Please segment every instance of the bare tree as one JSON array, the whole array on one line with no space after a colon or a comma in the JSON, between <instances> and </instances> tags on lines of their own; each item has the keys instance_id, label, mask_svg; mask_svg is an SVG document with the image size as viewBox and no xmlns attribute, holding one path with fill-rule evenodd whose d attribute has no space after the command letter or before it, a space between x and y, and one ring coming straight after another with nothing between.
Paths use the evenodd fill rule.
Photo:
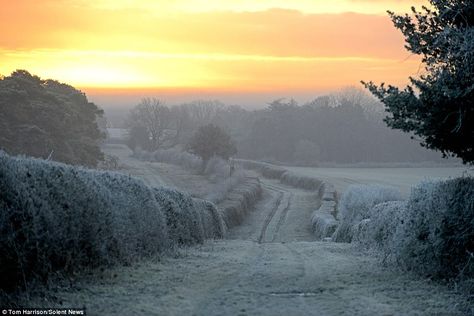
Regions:
<instances>
[{"instance_id":1,"label":"bare tree","mask_svg":"<svg viewBox=\"0 0 474 316\"><path fill-rule=\"evenodd\" d=\"M144 98L137 106L130 111L129 119L128 122L131 129L138 126L145 128L149 136L149 150L156 150L172 137L172 123L173 121L170 109L161 100L154 98Z\"/></svg>"}]
</instances>

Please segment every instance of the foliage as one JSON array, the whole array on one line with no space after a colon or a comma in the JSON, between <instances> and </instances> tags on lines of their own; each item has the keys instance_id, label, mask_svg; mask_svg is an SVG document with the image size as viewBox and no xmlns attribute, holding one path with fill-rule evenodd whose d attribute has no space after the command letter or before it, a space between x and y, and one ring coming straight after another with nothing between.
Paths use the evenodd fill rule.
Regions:
<instances>
[{"instance_id":1,"label":"foliage","mask_svg":"<svg viewBox=\"0 0 474 316\"><path fill-rule=\"evenodd\" d=\"M293 163L312 166L329 162L351 164L362 162L376 163L413 162L443 162L440 154L420 147L418 142L410 139L405 133L388 128L383 122L384 110L383 104L365 90L353 88L346 88L336 93L320 97L304 105L299 105L293 100L280 99L270 103L267 108L258 110L246 110L236 106L226 106L216 101L196 101L186 104L169 106L158 100L160 106L168 108L167 121L161 139L160 150L180 146L186 146L200 127L212 124L225 130L235 143L239 156L252 159ZM150 135L142 125L132 124L129 128L129 147L134 150L139 147L145 150L150 150Z\"/></svg>"},{"instance_id":2,"label":"foliage","mask_svg":"<svg viewBox=\"0 0 474 316\"><path fill-rule=\"evenodd\" d=\"M372 82L364 83L367 88L385 104L390 115L385 120L388 126L418 135L423 138L423 145L429 148L439 150L446 156L451 155L461 158L464 163L474 163L474 108L473 104L474 96L474 2L463 0L430 0L432 8L423 7L420 12L413 8L413 16L407 14L402 16L389 12L394 24L404 35L407 49L413 53L422 56L422 60L425 66L425 73L418 78L410 78L411 85L402 90L394 86L376 85Z\"/></svg>"},{"instance_id":3,"label":"foliage","mask_svg":"<svg viewBox=\"0 0 474 316\"><path fill-rule=\"evenodd\" d=\"M46 283L56 273L72 275L85 269L121 263L130 263L141 257L162 253L177 245L201 242L206 238L222 237L225 228L219 214L211 203L193 199L187 195L170 189L148 187L143 181L118 173L94 171L35 159L13 158L0 151L0 248L2 252L0 259L0 272L2 276L0 290L9 291L28 287L31 281Z\"/></svg>"},{"instance_id":4,"label":"foliage","mask_svg":"<svg viewBox=\"0 0 474 316\"><path fill-rule=\"evenodd\" d=\"M131 110L127 118L127 123L129 131L129 136L127 144L133 151L138 147L150 151L172 147L179 144L186 144L200 126L207 125L219 119L221 115L229 112L231 108L225 108L223 104L217 101L207 100L199 100L184 104L173 106L169 106L159 99L144 98L136 107Z\"/></svg>"},{"instance_id":5,"label":"foliage","mask_svg":"<svg viewBox=\"0 0 474 316\"><path fill-rule=\"evenodd\" d=\"M339 242L351 242L355 226L364 219L368 218L370 210L376 205L383 202L402 200L399 190L389 186L375 185L350 185L344 192L339 202L338 213L338 219L340 220L340 224L336 230L332 240Z\"/></svg>"},{"instance_id":6,"label":"foliage","mask_svg":"<svg viewBox=\"0 0 474 316\"><path fill-rule=\"evenodd\" d=\"M142 149L146 149L150 148L150 143L149 134L146 128L140 125L134 125L129 128L126 143L128 147L134 151L139 148Z\"/></svg>"},{"instance_id":7,"label":"foliage","mask_svg":"<svg viewBox=\"0 0 474 316\"><path fill-rule=\"evenodd\" d=\"M355 241L360 245L373 250L380 254L386 263L394 264L398 267L418 273L436 279L453 279L464 282L471 283L470 291L474 291L472 284L474 277L474 177L462 177L450 180L435 182L425 182L414 188L407 202L394 202L379 204L370 211L368 217L356 231Z\"/></svg>"},{"instance_id":8,"label":"foliage","mask_svg":"<svg viewBox=\"0 0 474 316\"><path fill-rule=\"evenodd\" d=\"M306 105L298 106L293 103L275 105L253 113L253 124L249 127L245 125L247 135L238 144L240 156L251 159L296 163L311 165L327 162L344 163L371 162L388 162L441 161L441 155L426 150L404 133L387 128L381 119L381 113L376 111L377 108L373 100L369 102L370 98L357 98L346 94L341 96L321 97Z\"/></svg>"},{"instance_id":9,"label":"foliage","mask_svg":"<svg viewBox=\"0 0 474 316\"><path fill-rule=\"evenodd\" d=\"M394 237L397 230L404 222L406 220L406 201L391 201L375 205L369 212L364 220L363 220L355 227L354 232L353 242L367 249L370 249L376 252L382 252L386 262L393 260L393 254L392 250L395 246L394 241Z\"/></svg>"},{"instance_id":10,"label":"foliage","mask_svg":"<svg viewBox=\"0 0 474 316\"><path fill-rule=\"evenodd\" d=\"M464 177L456 179L432 183L425 183L414 189L407 204L404 223L397 230L394 237L396 242L395 249L399 264L424 275L440 278L450 278L460 276L474 278L474 177Z\"/></svg>"},{"instance_id":11,"label":"foliage","mask_svg":"<svg viewBox=\"0 0 474 316\"><path fill-rule=\"evenodd\" d=\"M51 159L72 164L79 164L89 166L95 166L104 157L98 145L106 136L99 128L98 124L103 113L95 104L89 102L83 93L68 85L52 80L44 80L23 70L19 70L6 77L0 78L0 147L11 154L23 154L31 156Z\"/></svg>"},{"instance_id":12,"label":"foliage","mask_svg":"<svg viewBox=\"0 0 474 316\"><path fill-rule=\"evenodd\" d=\"M238 151L237 150L231 138L224 130L217 126L212 124L211 124L200 127L191 139L188 145L188 150L192 153L198 155L206 163L213 156L218 156L224 159L227 159Z\"/></svg>"}]
</instances>

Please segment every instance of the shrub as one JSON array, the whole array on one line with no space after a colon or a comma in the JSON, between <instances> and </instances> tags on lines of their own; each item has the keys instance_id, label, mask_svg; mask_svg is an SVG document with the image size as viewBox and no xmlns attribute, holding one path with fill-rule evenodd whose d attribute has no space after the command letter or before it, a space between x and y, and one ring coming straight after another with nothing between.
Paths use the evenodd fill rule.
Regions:
<instances>
[{"instance_id":1,"label":"shrub","mask_svg":"<svg viewBox=\"0 0 474 316\"><path fill-rule=\"evenodd\" d=\"M225 200L220 203L219 207L222 211L222 215L227 228L230 228L240 224L251 209L254 204L258 201L261 196L261 186L258 178L253 178L246 177L242 181L231 193L227 195Z\"/></svg>"},{"instance_id":2,"label":"shrub","mask_svg":"<svg viewBox=\"0 0 474 316\"><path fill-rule=\"evenodd\" d=\"M336 191L333 185L326 183L321 183L319 186L318 194L322 200L319 208L313 212L311 219L312 229L315 236L318 240L323 240L326 238L330 238L334 233L338 226L338 222L335 217L337 204L336 199Z\"/></svg>"},{"instance_id":3,"label":"shrub","mask_svg":"<svg viewBox=\"0 0 474 316\"><path fill-rule=\"evenodd\" d=\"M369 211L368 218L361 221L354 228L353 242L367 249L370 249L384 256L385 260L394 258L393 250L395 246L395 242L394 237L397 230L403 224L406 219L406 201L392 201L378 204Z\"/></svg>"},{"instance_id":4,"label":"shrub","mask_svg":"<svg viewBox=\"0 0 474 316\"><path fill-rule=\"evenodd\" d=\"M122 174L89 170L35 159L13 158L0 151L0 248L2 252L0 259L0 272L2 276L1 290L9 291L26 287L30 281L48 282L51 274L58 273L70 274L88 268L119 263L130 263L138 258L164 252L174 245L199 242L208 237L220 237L223 233L223 225L213 204L195 200L174 190L149 187L140 180Z\"/></svg>"},{"instance_id":5,"label":"shrub","mask_svg":"<svg viewBox=\"0 0 474 316\"><path fill-rule=\"evenodd\" d=\"M377 185L350 185L343 194L339 203L338 217L340 224L337 228L333 236L333 240L339 242L352 242L353 227L363 220L369 217L369 211L377 204L389 201L402 200L400 192L392 187Z\"/></svg>"},{"instance_id":6,"label":"shrub","mask_svg":"<svg viewBox=\"0 0 474 316\"><path fill-rule=\"evenodd\" d=\"M394 237L394 250L399 263L407 269L412 270L424 275L443 279L456 277L473 279L474 275L474 177L463 177L444 181L423 183L413 190L407 204L404 222L398 228Z\"/></svg>"},{"instance_id":7,"label":"shrub","mask_svg":"<svg viewBox=\"0 0 474 316\"><path fill-rule=\"evenodd\" d=\"M463 177L455 179L437 182L425 182L414 188L408 201L404 202L391 202L379 204L369 212L369 218L360 222L354 229L354 241L366 248L373 250L382 257L384 262L394 264L403 269L413 271L424 276L439 279L461 281L463 289L473 293L474 289L474 177Z\"/></svg>"}]
</instances>

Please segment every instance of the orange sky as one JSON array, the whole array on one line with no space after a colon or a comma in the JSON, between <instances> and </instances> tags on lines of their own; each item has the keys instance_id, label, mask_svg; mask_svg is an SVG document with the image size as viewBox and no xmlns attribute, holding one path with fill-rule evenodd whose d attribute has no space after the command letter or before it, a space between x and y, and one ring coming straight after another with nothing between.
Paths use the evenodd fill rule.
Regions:
<instances>
[{"instance_id":1,"label":"orange sky","mask_svg":"<svg viewBox=\"0 0 474 316\"><path fill-rule=\"evenodd\" d=\"M203 90L243 92L262 92L283 91L290 93L330 91L347 85L358 85L360 80L384 81L396 84L406 83L408 75L416 75L420 67L419 59L409 54L403 47L403 39L399 31L395 29L384 11L390 9L399 12L408 12L411 5L419 6L424 1L368 0L272 0L264 1L246 0L220 1L186 0L168 1L142 0L0 0L0 74L6 75L17 69L25 69L44 78L57 79L83 89L97 92L105 88L136 89Z\"/></svg>"}]
</instances>

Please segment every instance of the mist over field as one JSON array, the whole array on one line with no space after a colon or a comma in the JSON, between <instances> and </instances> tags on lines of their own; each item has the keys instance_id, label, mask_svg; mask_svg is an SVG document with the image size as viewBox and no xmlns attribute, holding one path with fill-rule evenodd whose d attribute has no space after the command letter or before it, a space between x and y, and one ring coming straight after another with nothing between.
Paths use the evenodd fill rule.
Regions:
<instances>
[{"instance_id":1,"label":"mist over field","mask_svg":"<svg viewBox=\"0 0 474 316\"><path fill-rule=\"evenodd\" d=\"M260 1L154 1L60 0L39 2L19 1L4 3L0 12L0 28L5 31L0 40L0 310L2 314L173 315L474 315L474 5L469 1L414 0L410 1Z\"/></svg>"}]
</instances>

